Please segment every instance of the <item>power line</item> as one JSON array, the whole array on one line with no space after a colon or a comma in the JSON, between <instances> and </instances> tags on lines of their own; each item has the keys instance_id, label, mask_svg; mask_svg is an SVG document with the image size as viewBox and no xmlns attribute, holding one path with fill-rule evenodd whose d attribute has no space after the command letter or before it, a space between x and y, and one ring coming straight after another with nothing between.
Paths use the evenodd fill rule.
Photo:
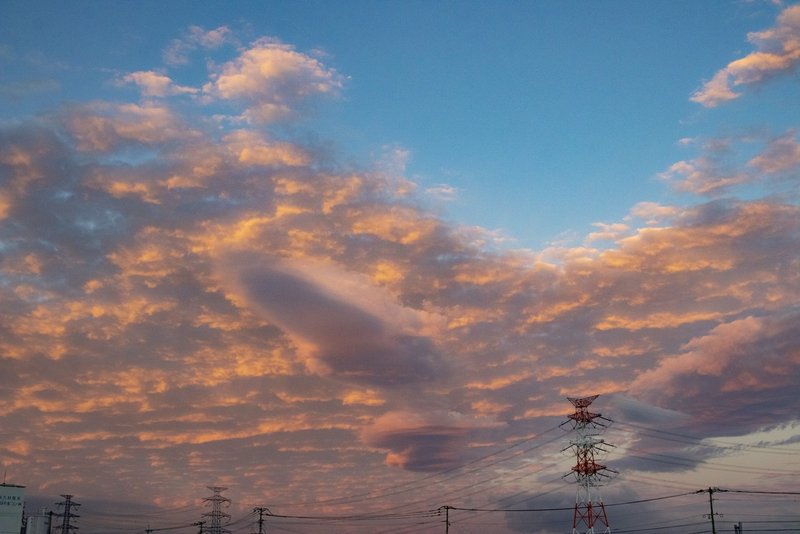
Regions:
<instances>
[{"instance_id":1,"label":"power line","mask_svg":"<svg viewBox=\"0 0 800 534\"><path fill-rule=\"evenodd\" d=\"M205 503L210 503L212 508L212 512L204 513L203 516L210 518L210 534L229 534L229 531L223 527L223 522L227 522L230 518L230 515L222 511L223 506L228 507L232 501L220 494L228 488L219 486L208 486L207 488L213 492L212 496L204 499Z\"/></svg>"},{"instance_id":2,"label":"power line","mask_svg":"<svg viewBox=\"0 0 800 534\"><path fill-rule=\"evenodd\" d=\"M508 446L465 463L459 466L424 477L420 480L413 481L404 485L404 489L371 496L353 501L343 501L338 504L351 504L355 502L362 502L379 498L403 494L422 489L431 489L431 484L422 484L423 481L433 479L448 473L455 473L450 476L436 480L434 484L441 484L485 469L546 445L560 439L560 435L507 456L499 458L488 464L476 465L482 461L499 455L521 445L532 441L559 428L554 427L533 437L523 439ZM423 503L430 498L423 498L379 510L376 514L399 513L393 511L402 509L417 504ZM467 489L477 492L475 489L476 483L471 482L468 488L461 488L442 494L437 495L437 498L462 492ZM491 477L477 483L481 484L498 478L503 475ZM461 472L456 472L471 464L477 467ZM329 503L336 500L317 501L317 503ZM317 516L291 516L295 517L306 517L311 518Z\"/></svg>"},{"instance_id":3,"label":"power line","mask_svg":"<svg viewBox=\"0 0 800 534\"><path fill-rule=\"evenodd\" d=\"M226 525L228 527L238 526L237 531L245 532L241 528L250 520L270 518L270 532L292 531L288 524L281 524L285 521L297 526L301 525L322 527L326 525L336 525L338 529L348 524L355 528L359 523L374 534L401 534L419 531L423 526L432 526L443 521L443 510L475 515L453 520L459 523L469 521L474 517L495 512L508 513L535 513L564 512L574 509L570 507L536 507L520 508L504 507L500 508L447 506L404 511L385 510L373 513L358 513L334 515L292 514L274 513L263 507L258 508ZM731 494L765 496L798 496L800 492L750 489L725 489L711 488L604 504L607 508L633 506L701 494L710 491ZM641 525L636 529L615 529L614 533L651 532L656 533L673 529L687 529L708 523L696 523L686 516L682 523L670 525ZM770 527L766 521L752 522L768 528L758 530L748 529L748 532L776 532L797 530L784 528L780 525L791 525L794 521L777 521L773 520ZM193 523L144 530L150 532L185 529L199 524ZM375 528L380 523L395 523L395 526L382 530ZM263 522L259 527L259 533L263 532ZM712 523L712 530L706 532L713 533L715 528ZM406 502L401 508L410 505ZM699 534L707 531L695 531Z\"/></svg>"},{"instance_id":4,"label":"power line","mask_svg":"<svg viewBox=\"0 0 800 534\"><path fill-rule=\"evenodd\" d=\"M145 529L145 533L160 532L165 531L178 530L188 528L194 526L200 526L196 521L195 523L191 523L167 527L155 528L149 528Z\"/></svg>"},{"instance_id":5,"label":"power line","mask_svg":"<svg viewBox=\"0 0 800 534\"><path fill-rule=\"evenodd\" d=\"M633 529L615 529L613 534L619 534L639 532L664 530L676 528L693 527L707 524L704 522L695 522L693 523L687 523L675 525L662 526L656 527L639 528Z\"/></svg>"},{"instance_id":6,"label":"power line","mask_svg":"<svg viewBox=\"0 0 800 534\"><path fill-rule=\"evenodd\" d=\"M560 511L573 510L574 507L533 508L523 509L496 509L472 508L450 507L454 510L478 512L541 512ZM658 497L615 503L605 503L606 507L624 506L628 505L665 500L696 494L698 491L689 492Z\"/></svg>"},{"instance_id":7,"label":"power line","mask_svg":"<svg viewBox=\"0 0 800 534\"><path fill-rule=\"evenodd\" d=\"M295 519L315 520L322 521L368 521L394 519L403 519L419 517L431 517L435 515L439 515L439 509L429 509L420 511L390 514L359 514L335 516L290 515L284 514L277 514L267 511L266 515L274 518Z\"/></svg>"},{"instance_id":8,"label":"power line","mask_svg":"<svg viewBox=\"0 0 800 534\"><path fill-rule=\"evenodd\" d=\"M312 501L306 501L294 503L278 503L273 506L297 506L331 504L353 504L414 491L420 488L427 488L431 486L426 482L460 470L506 452L555 431L560 427L555 426L531 437L522 439L512 444L454 467L450 468L416 479L400 484L394 485L390 488L377 492L372 491L341 497ZM435 482L442 483L486 468L497 464L553 442L560 438L556 437L508 457L485 466L481 466L475 469L456 474Z\"/></svg>"},{"instance_id":9,"label":"power line","mask_svg":"<svg viewBox=\"0 0 800 534\"><path fill-rule=\"evenodd\" d=\"M655 434L648 436L671 441L714 448L718 448L735 451L752 450L770 454L787 455L793 456L800 453L799 449L788 448L765 444L750 445L741 443L732 442L715 438L704 438L687 434L672 432L633 423L615 420L616 424ZM676 438L681 438L689 441L682 441ZM671 436L671 438L662 436L660 435Z\"/></svg>"},{"instance_id":10,"label":"power line","mask_svg":"<svg viewBox=\"0 0 800 534\"><path fill-rule=\"evenodd\" d=\"M265 512L269 513L269 509L265 507L257 507L253 509L253 512L257 512L259 516L258 521L259 530L258 534L263 534L263 527L264 523L263 516Z\"/></svg>"},{"instance_id":11,"label":"power line","mask_svg":"<svg viewBox=\"0 0 800 534\"><path fill-rule=\"evenodd\" d=\"M578 488L573 514L572 533L576 534L585 524L589 532L594 532L594 524L606 526L603 532L610 533L610 526L605 507L598 488L602 485L601 480L610 476L606 472L616 473L598 461L600 454L606 452L605 441L598 437L598 432L605 429L607 425L602 421L609 421L600 414L589 411L589 407L599 395L594 395L589 397L577 398L568 398L575 408L575 412L568 417L576 437L570 441L570 447L575 453L576 462L571 470Z\"/></svg>"},{"instance_id":12,"label":"power line","mask_svg":"<svg viewBox=\"0 0 800 534\"><path fill-rule=\"evenodd\" d=\"M628 448L627 451L638 452L645 456L626 454L626 457L689 468L701 464L709 470L747 474L768 474L791 475L800 475L800 472L791 472L750 467L738 467L706 460L697 461L692 459L658 453L650 452L634 448Z\"/></svg>"},{"instance_id":13,"label":"power line","mask_svg":"<svg viewBox=\"0 0 800 534\"><path fill-rule=\"evenodd\" d=\"M732 493L750 494L771 495L800 495L800 492L775 491L769 491L747 490L725 490Z\"/></svg>"}]
</instances>

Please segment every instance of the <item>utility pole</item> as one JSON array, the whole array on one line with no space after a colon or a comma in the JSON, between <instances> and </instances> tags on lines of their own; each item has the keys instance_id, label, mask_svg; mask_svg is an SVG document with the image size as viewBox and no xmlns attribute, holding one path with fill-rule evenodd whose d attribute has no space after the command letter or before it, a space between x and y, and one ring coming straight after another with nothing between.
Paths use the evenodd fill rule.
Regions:
<instances>
[{"instance_id":1,"label":"utility pole","mask_svg":"<svg viewBox=\"0 0 800 534\"><path fill-rule=\"evenodd\" d=\"M73 495L69 494L63 494L61 495L65 500L56 504L64 509L63 513L54 514L59 517L62 517L61 534L71 534L71 532L78 529L78 527L71 524L71 519L80 517L80 516L72 512L72 509L80 506L80 504L73 501L72 500Z\"/></svg>"},{"instance_id":2,"label":"utility pole","mask_svg":"<svg viewBox=\"0 0 800 534\"><path fill-rule=\"evenodd\" d=\"M271 513L268 508L262 507L257 507L253 509L254 512L258 512L259 516L258 522L259 528L258 534L264 534L263 526L264 522L263 515L265 513L270 514Z\"/></svg>"},{"instance_id":3,"label":"utility pole","mask_svg":"<svg viewBox=\"0 0 800 534\"><path fill-rule=\"evenodd\" d=\"M449 534L449 528L451 524L449 518L449 511L451 508L451 506L445 506L441 507L445 510L445 523L446 529L444 533Z\"/></svg>"},{"instance_id":4,"label":"utility pole","mask_svg":"<svg viewBox=\"0 0 800 534\"><path fill-rule=\"evenodd\" d=\"M710 513L704 517L709 517L711 521L712 530L712 534L717 534L715 523L715 517L718 516L722 517L722 514L714 513L713 502L713 494L717 492L725 492L728 490L723 490L717 487L709 487L708 489L702 490L698 490L697 493L709 492L709 499Z\"/></svg>"}]
</instances>

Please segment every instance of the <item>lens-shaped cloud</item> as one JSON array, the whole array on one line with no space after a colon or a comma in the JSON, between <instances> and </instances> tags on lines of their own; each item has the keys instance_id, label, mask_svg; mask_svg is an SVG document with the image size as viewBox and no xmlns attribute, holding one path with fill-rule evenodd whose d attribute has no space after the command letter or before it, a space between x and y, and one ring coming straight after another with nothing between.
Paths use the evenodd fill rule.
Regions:
<instances>
[{"instance_id":1,"label":"lens-shaped cloud","mask_svg":"<svg viewBox=\"0 0 800 534\"><path fill-rule=\"evenodd\" d=\"M307 346L316 368L321 364L324 372L352 381L383 386L431 381L439 377L443 369L441 357L430 339L404 332L388 318L383 318L360 307L350 299L333 294L296 272L262 262L262 265L228 266L224 273L235 276L246 300L263 312L268 320L299 340L299 346ZM328 284L335 283L335 271L328 269ZM402 310L396 306L398 312L395 317L403 315Z\"/></svg>"}]
</instances>

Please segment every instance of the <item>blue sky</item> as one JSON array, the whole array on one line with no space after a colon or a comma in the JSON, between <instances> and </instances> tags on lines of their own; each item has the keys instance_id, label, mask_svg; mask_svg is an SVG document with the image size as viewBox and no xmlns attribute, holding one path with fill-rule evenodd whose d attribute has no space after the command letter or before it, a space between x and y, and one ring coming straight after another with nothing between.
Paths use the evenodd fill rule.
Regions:
<instances>
[{"instance_id":1,"label":"blue sky","mask_svg":"<svg viewBox=\"0 0 800 534\"><path fill-rule=\"evenodd\" d=\"M452 510L459 532L563 532L576 499L574 486L562 477L576 461L562 453L569 436L557 428L572 408L566 398L600 394L593 407L615 421L604 436L617 447L603 460L620 475L602 490L616 533L684 523L703 531L709 486L738 490L715 496L730 531L736 518L753 523L764 514L798 529L796 497L779 494L800 476L797 389L800 384L800 136L800 5L783 2L24 2L0 3L0 429L0 460L10 482L25 485L31 501L50 506L61 492L84 502L81 533L92 534L192 523L201 517L207 485L226 485L237 532L251 531L254 505L288 517L270 519L274 531L328 532L331 518L379 512L382 532L440 532L440 506L472 509L555 508L562 516ZM349 532L376 532L377 526L339 519Z\"/></svg>"},{"instance_id":2,"label":"blue sky","mask_svg":"<svg viewBox=\"0 0 800 534\"><path fill-rule=\"evenodd\" d=\"M455 221L500 231L510 247L541 248L552 242L578 238L591 230L591 223L619 221L637 201L676 197L655 176L687 153L677 145L680 139L760 127L796 124L799 109L784 88L764 91L757 112L737 102L723 110L705 111L687 98L719 68L747 48L746 32L769 25L780 8L765 2L560 3L402 2L241 2L232 9L218 4L127 2L63 4L7 2L3 26L8 81L39 81L39 92L8 100L2 116L9 117L67 100L127 97L136 89L111 85L114 74L163 66L163 49L191 24L209 29L223 25L235 29L242 43L266 34L305 51L322 51L326 63L347 78L340 98L319 107L317 116L300 126L366 166L396 147L407 151L407 174L423 187L451 186L456 195L438 206ZM177 82L198 84L206 75L203 63L170 70Z\"/></svg>"}]
</instances>

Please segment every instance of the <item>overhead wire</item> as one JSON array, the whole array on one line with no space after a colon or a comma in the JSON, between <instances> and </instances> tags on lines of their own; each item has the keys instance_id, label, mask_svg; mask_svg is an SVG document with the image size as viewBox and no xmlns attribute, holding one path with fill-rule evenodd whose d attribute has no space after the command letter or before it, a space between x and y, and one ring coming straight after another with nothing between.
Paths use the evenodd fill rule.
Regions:
<instances>
[{"instance_id":1,"label":"overhead wire","mask_svg":"<svg viewBox=\"0 0 800 534\"><path fill-rule=\"evenodd\" d=\"M637 430L651 433L650 437L657 437L661 439L699 446L718 448L735 451L749 450L763 452L768 454L785 455L795 455L800 454L800 449L778 446L779 445L759 444L753 445L733 442L716 438L704 438L687 434L679 433L623 421L614 420L614 423L619 426L631 427Z\"/></svg>"},{"instance_id":2,"label":"overhead wire","mask_svg":"<svg viewBox=\"0 0 800 534\"><path fill-rule=\"evenodd\" d=\"M523 445L539 439L558 428L554 427L536 435L522 439L457 466L394 486L335 498L283 505L292 506L315 504L352 505L441 486L463 477L487 471L500 464L511 461L556 441L558 437L534 443L531 447L519 449ZM299 515L268 513L273 531L283 521L313 525L400 522L406 523L380 532L413 532L415 527L442 522L441 508L402 510L432 499L429 495L419 499L369 513L330 515ZM715 448L732 451L756 451L785 455L800 452L787 448L777 448L767 445L745 445L681 434L629 423L614 421L620 425L630 427L647 436L697 447ZM573 510L573 507L541 507L515 508L515 504L531 501L560 489L555 489L532 496L525 490L493 501L497 503L511 503L501 507L473 507L447 506L451 511L473 514L458 521L467 522L493 512L514 513L524 512L539 513ZM516 470L513 477L509 477L509 470L496 472L470 484L439 493L438 499L456 498L463 499L499 486L511 483L556 465L552 464L537 464L535 471L520 473ZM135 523L198 509L193 506L185 506L172 509L155 510L138 514L113 513L96 511L92 514L101 520L113 520L131 527ZM694 459L633 448L628 448L628 452L639 453L627 457L686 468L697 465ZM707 469L746 474L787 474L772 469L724 464L703 459L700 463ZM705 490L606 504L608 508L634 505L688 496ZM766 496L796 496L799 492L756 490L723 490L734 494ZM246 528L256 516L252 512L227 524L227 528L238 531ZM193 523L156 528L120 528L116 529L142 532L186 529L197 524ZM635 483L664 486L666 481L638 475L624 477ZM650 526L643 525L635 531L654 531L699 525L688 522L682 525ZM288 523L278 529L291 533ZM548 485L559 480L558 478L544 484ZM621 533L635 530L614 530ZM519 501L512 501L518 496L523 496Z\"/></svg>"},{"instance_id":3,"label":"overhead wire","mask_svg":"<svg viewBox=\"0 0 800 534\"><path fill-rule=\"evenodd\" d=\"M573 510L573 507L560 507L538 508L516 509L490 509L472 508L450 507L452 509L457 510L479 512L536 512ZM686 493L675 494L658 497L615 503L604 503L605 507L623 506L627 505L658 501L676 498L693 494L698 492L684 492Z\"/></svg>"},{"instance_id":4,"label":"overhead wire","mask_svg":"<svg viewBox=\"0 0 800 534\"><path fill-rule=\"evenodd\" d=\"M676 525L672 525L653 527L638 527L634 529L614 529L614 534L620 534L640 532L648 532L671 529L679 528L692 527L698 526L706 524L705 522L696 522L692 523L687 523Z\"/></svg>"},{"instance_id":5,"label":"overhead wire","mask_svg":"<svg viewBox=\"0 0 800 534\"><path fill-rule=\"evenodd\" d=\"M679 466L688 469L700 466L713 471L730 472L742 474L792 475L800 476L800 472L790 472L753 467L738 467L707 460L696 461L692 459L647 451L635 448L629 448L627 452L635 452L640 454L626 454L626 457L632 458L664 464Z\"/></svg>"},{"instance_id":6,"label":"overhead wire","mask_svg":"<svg viewBox=\"0 0 800 534\"><path fill-rule=\"evenodd\" d=\"M492 452L450 469L424 477L422 480L429 480L450 473L454 474L434 482L439 485L450 481L488 468L556 441L558 437L548 440L543 443L538 443L521 451L508 456L502 457L488 464L476 465L482 461L499 455L521 445L532 441L558 428L554 427L533 437L523 439L501 449ZM355 501L349 501L348 505L354 502L362 502L388 496L403 494L422 489L432 489L432 484L420 485L421 480L416 480L414 486L365 498ZM380 510L375 513L398 513L394 511L430 501L431 497L424 497ZM469 487L457 489L437 496L447 495L474 488L475 483L471 482ZM462 473L458 471L467 466L477 466ZM480 482L482 483L499 477L495 476Z\"/></svg>"},{"instance_id":7,"label":"overhead wire","mask_svg":"<svg viewBox=\"0 0 800 534\"><path fill-rule=\"evenodd\" d=\"M557 425L531 437L524 438L507 446L466 462L462 464L400 484L396 484L382 491L372 491L334 498L294 503L277 503L272 506L297 506L331 504L353 504L414 491L422 487L426 488L431 485L425 482L450 474L498 455L537 439L558 429ZM442 479L445 481L472 473L478 469L457 474L450 478ZM523 452L529 452L539 446L535 446ZM551 443L554 439L546 442L540 446ZM514 457L524 453L520 452L511 457ZM498 460L497 464L506 460Z\"/></svg>"}]
</instances>

